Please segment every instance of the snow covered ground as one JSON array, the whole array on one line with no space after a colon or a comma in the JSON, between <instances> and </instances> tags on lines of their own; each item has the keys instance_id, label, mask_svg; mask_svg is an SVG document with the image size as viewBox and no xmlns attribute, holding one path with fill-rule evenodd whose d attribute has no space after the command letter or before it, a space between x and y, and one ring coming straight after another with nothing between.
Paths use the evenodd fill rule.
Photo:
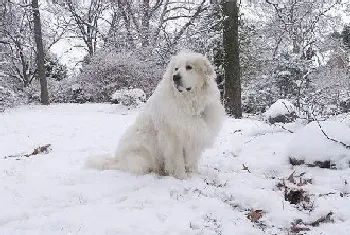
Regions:
<instances>
[{"instance_id":1,"label":"snow covered ground","mask_svg":"<svg viewBox=\"0 0 350 235\"><path fill-rule=\"evenodd\" d=\"M284 126L270 125L253 118L246 118L239 120L227 118L214 148L206 151L200 164L200 174L189 179L181 181L170 177L160 177L155 175L137 176L117 171L99 171L83 168L84 160L91 155L113 152L122 133L135 119L137 112L119 105L99 104L64 104L45 107L41 106L27 106L8 110L0 114L0 235L60 235L64 234L103 235L198 235L219 235L292 234L298 232L312 235L323 234L350 235L350 168L346 167L336 170L290 165L288 158L299 145L295 139L303 126L299 121ZM10 155L32 152L35 147L51 144L52 150L47 154L40 154L27 157L4 157ZM340 148L344 158L350 157L350 150L345 151L340 144L332 143L332 148ZM346 129L350 124L349 116L343 116L340 120ZM286 201L285 197L296 200L297 205ZM257 215L257 222L251 221Z\"/></svg>"}]
</instances>

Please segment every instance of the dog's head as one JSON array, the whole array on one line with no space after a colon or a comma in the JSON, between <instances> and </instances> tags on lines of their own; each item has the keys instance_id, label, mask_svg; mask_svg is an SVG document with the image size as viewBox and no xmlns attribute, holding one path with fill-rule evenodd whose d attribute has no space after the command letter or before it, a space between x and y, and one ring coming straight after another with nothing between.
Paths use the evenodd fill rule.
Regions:
<instances>
[{"instance_id":1,"label":"dog's head","mask_svg":"<svg viewBox=\"0 0 350 235\"><path fill-rule=\"evenodd\" d=\"M183 93L191 93L195 91L204 87L208 83L210 79L215 79L216 75L213 67L206 57L201 54L187 51L180 51L177 55L172 58L170 63L168 67L168 78L176 92Z\"/></svg>"}]
</instances>

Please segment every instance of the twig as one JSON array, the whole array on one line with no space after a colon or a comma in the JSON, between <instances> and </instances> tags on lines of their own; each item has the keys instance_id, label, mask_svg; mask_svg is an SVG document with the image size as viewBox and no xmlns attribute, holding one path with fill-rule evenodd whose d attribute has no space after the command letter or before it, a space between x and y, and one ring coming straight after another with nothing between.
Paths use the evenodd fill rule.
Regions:
<instances>
[{"instance_id":1,"label":"twig","mask_svg":"<svg viewBox=\"0 0 350 235\"><path fill-rule=\"evenodd\" d=\"M316 123L317 121L319 127L323 134L327 139L337 143L340 144L347 149L350 149L350 145L348 145L345 143L341 141L331 138L326 134L321 125L319 121L320 120L316 120Z\"/></svg>"},{"instance_id":2,"label":"twig","mask_svg":"<svg viewBox=\"0 0 350 235\"><path fill-rule=\"evenodd\" d=\"M290 113L291 114L292 113L289 109L284 101L282 101L282 103L285 107L289 114Z\"/></svg>"},{"instance_id":3,"label":"twig","mask_svg":"<svg viewBox=\"0 0 350 235\"><path fill-rule=\"evenodd\" d=\"M334 192L328 192L330 193L319 194L318 196L320 197L332 195L337 194Z\"/></svg>"},{"instance_id":4,"label":"twig","mask_svg":"<svg viewBox=\"0 0 350 235\"><path fill-rule=\"evenodd\" d=\"M290 130L285 128L284 126L280 126L281 128L289 132L290 133L294 133L294 132Z\"/></svg>"},{"instance_id":5,"label":"twig","mask_svg":"<svg viewBox=\"0 0 350 235\"><path fill-rule=\"evenodd\" d=\"M322 217L319 219L313 222L312 222L308 224L314 227L318 226L322 223L325 223L334 222L333 218L332 220L331 217L334 213L333 212L329 212L326 216Z\"/></svg>"},{"instance_id":6,"label":"twig","mask_svg":"<svg viewBox=\"0 0 350 235\"><path fill-rule=\"evenodd\" d=\"M262 133L258 134L253 137L249 140L243 143L246 144L252 141L256 138L260 136L262 136L267 134L269 133Z\"/></svg>"},{"instance_id":7,"label":"twig","mask_svg":"<svg viewBox=\"0 0 350 235\"><path fill-rule=\"evenodd\" d=\"M273 125L274 125L283 129L284 130L288 131L290 133L294 133L294 132L286 128L282 125L278 125L274 123Z\"/></svg>"},{"instance_id":8,"label":"twig","mask_svg":"<svg viewBox=\"0 0 350 235\"><path fill-rule=\"evenodd\" d=\"M248 167L243 164L243 169L241 170L247 170L250 174L251 172Z\"/></svg>"}]
</instances>

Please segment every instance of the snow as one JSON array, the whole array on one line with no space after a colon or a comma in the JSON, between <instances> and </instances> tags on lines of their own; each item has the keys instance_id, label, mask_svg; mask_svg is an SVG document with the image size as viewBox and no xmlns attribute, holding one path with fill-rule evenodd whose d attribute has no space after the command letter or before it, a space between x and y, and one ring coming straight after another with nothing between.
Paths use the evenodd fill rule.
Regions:
<instances>
[{"instance_id":1,"label":"snow","mask_svg":"<svg viewBox=\"0 0 350 235\"><path fill-rule=\"evenodd\" d=\"M79 69L81 68L81 63L87 54L86 50L84 50L84 44L81 39L77 38L64 38L55 43L50 49L50 51L56 55L59 60L63 65L67 66L68 72L69 75L72 76L79 73Z\"/></svg>"},{"instance_id":2,"label":"snow","mask_svg":"<svg viewBox=\"0 0 350 235\"><path fill-rule=\"evenodd\" d=\"M162 177L151 174L143 176L137 176L117 171L99 171L83 168L85 159L92 155L114 152L118 140L127 127L135 120L138 109L129 110L122 105L100 104L61 104L46 106L25 106L7 110L0 115L0 235L16 235L35 234L52 235L59 234L110 235L114 234L191 235L241 234L248 235L271 234L287 234L293 220L300 219L306 222L314 221L332 211L334 223L323 223L318 227L310 227L308 235L325 234L348 235L350 230L349 188L350 177L350 168L331 170L302 166L292 167L288 162L289 143L305 129L298 123L289 123L287 127L297 133L291 133L279 128L251 118L236 120L227 117L223 128L213 148L205 152L200 163L200 173L186 180L177 180L171 177ZM312 178L312 183L301 187L310 194L314 207L311 212L299 209L284 200L284 191L277 188L276 184L287 178L294 171L296 176L305 172L303 177ZM47 154L42 154L16 159L2 157L23 152L30 152L35 148L48 143L52 144L52 151ZM247 218L249 211L258 209L263 210L262 219L255 224ZM333 130L339 135L338 128L344 128L340 123L325 125L331 136ZM341 146L333 145L333 151L340 151ZM350 122L348 117L338 121L343 122ZM243 163L249 170L243 170ZM327 196L316 195L334 193Z\"/></svg>"},{"instance_id":3,"label":"snow","mask_svg":"<svg viewBox=\"0 0 350 235\"><path fill-rule=\"evenodd\" d=\"M298 86L296 87L301 87L301 84L304 82L301 80L295 80L294 83Z\"/></svg>"},{"instance_id":4,"label":"snow","mask_svg":"<svg viewBox=\"0 0 350 235\"><path fill-rule=\"evenodd\" d=\"M138 88L135 88L131 89L120 89L114 92L111 96L112 100L115 100L124 105L129 105L134 104L136 105L142 103L146 101L146 95L144 91L142 89Z\"/></svg>"},{"instance_id":5,"label":"snow","mask_svg":"<svg viewBox=\"0 0 350 235\"><path fill-rule=\"evenodd\" d=\"M291 74L291 72L287 70L283 71L281 71L277 74L280 76L290 76Z\"/></svg>"},{"instance_id":6,"label":"snow","mask_svg":"<svg viewBox=\"0 0 350 235\"><path fill-rule=\"evenodd\" d=\"M323 134L321 129L316 121L310 123L297 132L290 143L288 153L289 156L297 159L304 160L308 163L312 163L315 161L329 161L329 160L337 165L337 167L348 167L350 162L350 149L342 148L340 143L335 142L328 140L326 136ZM328 136L328 137L344 143L350 146L350 127L343 123L338 121L327 121L323 122L319 122L322 128Z\"/></svg>"},{"instance_id":7,"label":"snow","mask_svg":"<svg viewBox=\"0 0 350 235\"><path fill-rule=\"evenodd\" d=\"M264 115L269 118L274 118L280 115L282 115L291 114L291 113L296 111L296 109L294 105L288 100L284 99L278 99L275 103L271 105L269 109L266 111Z\"/></svg>"}]
</instances>

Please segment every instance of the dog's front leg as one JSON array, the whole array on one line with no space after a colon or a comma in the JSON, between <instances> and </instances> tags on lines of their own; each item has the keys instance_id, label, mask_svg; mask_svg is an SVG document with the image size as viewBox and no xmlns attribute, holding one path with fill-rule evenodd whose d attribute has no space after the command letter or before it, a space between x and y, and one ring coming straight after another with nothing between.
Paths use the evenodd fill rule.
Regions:
<instances>
[{"instance_id":1,"label":"dog's front leg","mask_svg":"<svg viewBox=\"0 0 350 235\"><path fill-rule=\"evenodd\" d=\"M179 179L183 179L187 178L187 176L185 168L185 161L183 153L184 153L183 148L179 141L174 139L175 138L170 138L168 142L164 144L164 170L166 174L174 176L174 177Z\"/></svg>"},{"instance_id":2,"label":"dog's front leg","mask_svg":"<svg viewBox=\"0 0 350 235\"><path fill-rule=\"evenodd\" d=\"M198 162L201 152L200 150L193 148L191 150L189 149L184 149L185 165L186 172L191 174L192 173L198 173Z\"/></svg>"}]
</instances>

